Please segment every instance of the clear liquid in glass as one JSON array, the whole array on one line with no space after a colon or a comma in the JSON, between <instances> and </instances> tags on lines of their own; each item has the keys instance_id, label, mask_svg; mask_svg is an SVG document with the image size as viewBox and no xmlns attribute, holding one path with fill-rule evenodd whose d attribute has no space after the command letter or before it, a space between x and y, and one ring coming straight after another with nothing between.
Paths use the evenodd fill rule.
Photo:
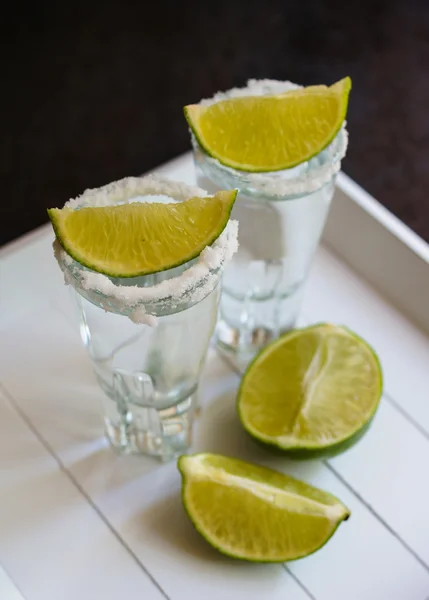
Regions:
<instances>
[{"instance_id":1,"label":"clear liquid in glass","mask_svg":"<svg viewBox=\"0 0 429 600\"><path fill-rule=\"evenodd\" d=\"M271 340L294 327L299 313L305 282L325 224L334 191L335 177L314 192L294 197L277 197L272 199L249 192L231 177L223 182L221 172L210 177L210 168L204 168L204 155L196 150L196 171L198 185L212 193L227 187L237 187L239 192L231 217L239 221L239 248L224 272L219 319L216 330L216 338L219 348L223 350L241 366L246 365L255 354Z\"/></svg>"},{"instance_id":2,"label":"clear liquid in glass","mask_svg":"<svg viewBox=\"0 0 429 600\"><path fill-rule=\"evenodd\" d=\"M105 395L103 402L106 433L111 445L123 453L147 454L166 460L187 449L190 443L193 419L198 397L198 384L210 339L215 325L219 298L219 285L202 300L178 312L159 316L157 327L134 323L124 315L107 312L75 292L77 302L81 337L90 357L96 377Z\"/></svg>"}]
</instances>

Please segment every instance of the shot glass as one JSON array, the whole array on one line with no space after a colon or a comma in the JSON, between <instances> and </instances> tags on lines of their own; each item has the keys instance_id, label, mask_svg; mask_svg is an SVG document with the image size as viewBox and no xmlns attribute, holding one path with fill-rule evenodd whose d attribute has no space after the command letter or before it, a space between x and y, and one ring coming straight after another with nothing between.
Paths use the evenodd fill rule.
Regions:
<instances>
[{"instance_id":1,"label":"shot glass","mask_svg":"<svg viewBox=\"0 0 429 600\"><path fill-rule=\"evenodd\" d=\"M187 450L191 442L192 428L200 378L210 340L215 326L220 292L220 281L224 266L237 248L237 223L230 221L219 238L193 261L176 268L146 276L127 279L111 278L87 269L75 261L55 241L54 249L57 260L64 274L66 283L72 286L77 306L81 338L90 358L95 375L104 393L104 419L106 435L111 445L122 453L143 454L167 460ZM152 201L156 195L157 200L182 201L192 196L207 195L200 189L150 176L143 178L128 178L96 190L89 190L70 204L75 208L94 205L106 205L134 201Z\"/></svg>"},{"instance_id":2,"label":"shot glass","mask_svg":"<svg viewBox=\"0 0 429 600\"><path fill-rule=\"evenodd\" d=\"M213 193L219 189L237 188L239 192L231 217L238 220L240 229L240 247L224 273L219 319L215 334L218 347L242 367L267 343L282 333L294 327L299 313L305 282L326 221L335 186L335 179L346 151L348 138L344 125L331 144L311 160L291 169L269 173L249 173L226 167L206 153L192 135L193 152L198 185ZM275 94L298 87L292 83L267 80L260 81L250 80L247 87L216 94L212 99L201 102L210 103L236 96Z\"/></svg>"}]
</instances>

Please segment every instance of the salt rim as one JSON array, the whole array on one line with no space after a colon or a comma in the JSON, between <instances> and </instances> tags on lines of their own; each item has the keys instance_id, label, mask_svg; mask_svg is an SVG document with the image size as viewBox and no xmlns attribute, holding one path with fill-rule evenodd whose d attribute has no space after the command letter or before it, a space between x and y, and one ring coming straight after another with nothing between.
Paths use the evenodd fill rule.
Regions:
<instances>
[{"instance_id":1,"label":"salt rim","mask_svg":"<svg viewBox=\"0 0 429 600\"><path fill-rule=\"evenodd\" d=\"M192 303L200 301L212 291L216 285L219 277L219 271L232 257L238 248L238 221L230 220L218 239L211 246L207 246L200 254L196 263L179 275L147 287L117 285L107 276L85 268L68 255L56 239L53 245L55 257L64 275L65 283L85 292L96 294L98 303L107 311L107 305L114 308L114 312L125 313L133 322L153 326L157 325L157 317L147 312L144 304L150 304L166 302L175 306L180 300ZM67 201L65 207L76 209L86 206L107 206L129 201L140 195L166 195L175 200L185 200L193 196L208 197L207 192L199 187L161 178L153 175L142 177L128 177L96 189L88 189L80 197ZM99 294L105 297L106 301L100 301Z\"/></svg>"},{"instance_id":2,"label":"salt rim","mask_svg":"<svg viewBox=\"0 0 429 600\"><path fill-rule=\"evenodd\" d=\"M247 185L268 196L281 196L306 194L316 191L331 180L339 171L341 167L341 161L346 154L348 143L348 133L346 128L347 124L345 120L340 131L328 147L323 151L331 151L333 155L331 160L324 164L317 166L311 166L311 173L307 167L311 161L307 161L298 166L305 168L305 172L300 174L295 177L287 178L282 177L282 171L267 173L254 173L237 170L222 164L216 159L208 155L200 146L191 131L191 138L194 149L203 152L205 161L210 166L222 172L228 176L237 178L238 176L244 179ZM254 79L249 79L246 86L241 88L236 87L224 92L217 92L212 98L202 99L199 103L205 107L226 99L237 97L273 95L296 89L301 89L303 86L291 82L267 79L258 80Z\"/></svg>"},{"instance_id":3,"label":"salt rim","mask_svg":"<svg viewBox=\"0 0 429 600\"><path fill-rule=\"evenodd\" d=\"M208 196L207 192L203 189L199 187L189 185L183 182L174 181L151 174L140 177L127 177L117 181L112 182L99 188L88 189L80 196L65 203L64 207L75 209L81 208L87 206L97 207L114 205L134 199L140 195L162 195L169 196L174 200L183 201L193 196L204 197Z\"/></svg>"}]
</instances>

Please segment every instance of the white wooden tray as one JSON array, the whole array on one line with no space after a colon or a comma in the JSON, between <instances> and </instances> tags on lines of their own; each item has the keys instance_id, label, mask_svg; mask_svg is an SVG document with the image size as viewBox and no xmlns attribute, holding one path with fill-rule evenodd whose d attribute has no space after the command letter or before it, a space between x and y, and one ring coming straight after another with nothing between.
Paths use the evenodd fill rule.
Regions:
<instances>
[{"instance_id":1,"label":"white wooden tray","mask_svg":"<svg viewBox=\"0 0 429 600\"><path fill-rule=\"evenodd\" d=\"M281 600L429 600L429 247L348 178L340 174L337 192L323 240L308 282L301 322L328 321L346 324L369 341L381 357L385 378L385 394L371 430L357 446L333 460L296 463L273 457L257 447L243 434L235 416L234 397L239 377L211 350L203 383L203 409L196 426L193 450L218 451L279 468L336 494L352 509L352 516L325 547L311 557L285 565L252 565L223 558L201 540L186 519L179 497L180 478L174 463L162 465L145 458L116 456L105 444L100 417L100 393L79 338L62 277L52 256L50 227L43 227L0 250L0 563L0 599L22 597L26 600L214 599ZM193 182L193 167L188 154L158 169L170 177Z\"/></svg>"}]
</instances>

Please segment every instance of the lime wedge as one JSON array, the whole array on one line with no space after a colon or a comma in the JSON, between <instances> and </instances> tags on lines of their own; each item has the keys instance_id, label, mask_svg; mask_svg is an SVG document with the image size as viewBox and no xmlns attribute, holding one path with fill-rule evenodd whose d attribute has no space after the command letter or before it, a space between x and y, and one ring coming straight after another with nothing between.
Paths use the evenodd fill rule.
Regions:
<instances>
[{"instance_id":1,"label":"lime wedge","mask_svg":"<svg viewBox=\"0 0 429 600\"><path fill-rule=\"evenodd\" d=\"M179 457L178 467L182 475L182 496L185 509L198 532L213 546L221 552L233 557L257 562L282 562L307 556L322 547L334 533L340 523L349 517L350 512L339 500L330 494L276 471L220 455L205 453Z\"/></svg>"},{"instance_id":2,"label":"lime wedge","mask_svg":"<svg viewBox=\"0 0 429 600\"><path fill-rule=\"evenodd\" d=\"M227 224L237 193L233 190L217 192L214 196L201 198L195 197L180 203L144 203L139 202L105 207L91 207L74 210L68 208L47 210L58 240L66 252L81 264L95 271L114 277L134 277L162 271L185 263L198 256L205 247L211 245L219 236Z\"/></svg>"},{"instance_id":3,"label":"lime wedge","mask_svg":"<svg viewBox=\"0 0 429 600\"><path fill-rule=\"evenodd\" d=\"M348 100L351 84L350 78L346 77L330 87L322 85L293 90L279 95L236 97L220 101L211 105L189 105L184 108L185 116L194 135L201 147L211 156L217 159L224 165L244 171L255 172L277 171L293 167L313 157L323 150L335 137L340 129L347 114Z\"/></svg>"},{"instance_id":4,"label":"lime wedge","mask_svg":"<svg viewBox=\"0 0 429 600\"><path fill-rule=\"evenodd\" d=\"M266 347L248 367L241 384L238 396L238 411L242 426L257 440L276 447L298 458L312 458L319 456L336 454L353 445L366 431L377 409L382 394L382 376L380 364L376 355L366 342L345 328L326 324L321 324L285 334Z\"/></svg>"}]
</instances>

